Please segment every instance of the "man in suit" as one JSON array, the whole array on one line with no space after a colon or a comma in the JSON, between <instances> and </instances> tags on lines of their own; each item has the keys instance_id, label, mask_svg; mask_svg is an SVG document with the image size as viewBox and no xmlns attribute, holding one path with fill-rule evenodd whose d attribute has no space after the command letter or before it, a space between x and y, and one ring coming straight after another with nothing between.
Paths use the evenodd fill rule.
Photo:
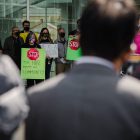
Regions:
<instances>
[{"instance_id":1,"label":"man in suit","mask_svg":"<svg viewBox=\"0 0 140 140\"><path fill-rule=\"evenodd\" d=\"M140 139L140 100L139 95L126 92L122 93L124 83L120 81L118 72L119 72L123 63L128 59L130 52L130 45L134 37L136 24L136 12L134 4L132 0L92 0L86 7L82 15L80 25L80 43L83 55L72 70L69 73L60 75L35 87L31 88L28 92L31 109L26 124L26 140L135 140Z\"/></svg>"}]
</instances>

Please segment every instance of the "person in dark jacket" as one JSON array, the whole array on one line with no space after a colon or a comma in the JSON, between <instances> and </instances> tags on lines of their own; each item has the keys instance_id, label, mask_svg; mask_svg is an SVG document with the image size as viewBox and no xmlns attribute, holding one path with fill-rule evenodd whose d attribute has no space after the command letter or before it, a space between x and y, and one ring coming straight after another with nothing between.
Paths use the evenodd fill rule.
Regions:
<instances>
[{"instance_id":1,"label":"person in dark jacket","mask_svg":"<svg viewBox=\"0 0 140 140\"><path fill-rule=\"evenodd\" d=\"M51 38L48 28L42 28L41 32L40 33L39 40L39 44L53 44L53 40ZM52 64L53 58L51 58L48 56L46 56L46 66L45 75L45 79L49 79L50 77L51 68Z\"/></svg>"},{"instance_id":2,"label":"person in dark jacket","mask_svg":"<svg viewBox=\"0 0 140 140\"><path fill-rule=\"evenodd\" d=\"M75 36L73 35L79 35L80 31L79 29L80 25L80 19L78 19L77 22L77 28L74 30L70 32L69 31L69 35Z\"/></svg>"},{"instance_id":3,"label":"person in dark jacket","mask_svg":"<svg viewBox=\"0 0 140 140\"><path fill-rule=\"evenodd\" d=\"M20 32L18 27L13 27L12 30L12 35L5 39L3 51L4 54L9 55L16 64L20 70L21 67L21 64L20 60L21 54L21 47L23 44L24 43L23 39L19 36Z\"/></svg>"},{"instance_id":4,"label":"person in dark jacket","mask_svg":"<svg viewBox=\"0 0 140 140\"><path fill-rule=\"evenodd\" d=\"M64 28L59 28L58 31L58 38L54 43L58 44L58 58L56 58L56 75L60 74L61 73L67 72L70 68L70 62L66 60L67 47L68 45L67 40L65 38L65 32Z\"/></svg>"},{"instance_id":5,"label":"person in dark jacket","mask_svg":"<svg viewBox=\"0 0 140 140\"><path fill-rule=\"evenodd\" d=\"M35 33L31 32L30 32L27 37L26 40L26 41L22 46L22 48L41 48L39 44L37 43L37 39L35 35ZM33 79L27 79L27 84L26 88L28 88L32 86L36 83L37 84L43 81L40 79L41 80Z\"/></svg>"}]
</instances>

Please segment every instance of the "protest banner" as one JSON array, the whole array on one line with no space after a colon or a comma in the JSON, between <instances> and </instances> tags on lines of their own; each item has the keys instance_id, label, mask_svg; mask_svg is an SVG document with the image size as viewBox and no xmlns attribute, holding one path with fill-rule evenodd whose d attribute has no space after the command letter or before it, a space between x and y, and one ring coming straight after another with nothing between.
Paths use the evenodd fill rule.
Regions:
<instances>
[{"instance_id":1,"label":"protest banner","mask_svg":"<svg viewBox=\"0 0 140 140\"><path fill-rule=\"evenodd\" d=\"M46 51L46 55L50 57L51 58L58 58L58 44L40 44L41 48L42 48Z\"/></svg>"},{"instance_id":2,"label":"protest banner","mask_svg":"<svg viewBox=\"0 0 140 140\"><path fill-rule=\"evenodd\" d=\"M67 53L66 58L68 60L76 60L80 58L82 54L81 51L80 45L79 44L78 37L76 36L69 36L68 43Z\"/></svg>"},{"instance_id":3,"label":"protest banner","mask_svg":"<svg viewBox=\"0 0 140 140\"><path fill-rule=\"evenodd\" d=\"M21 61L21 75L22 79L45 79L45 59L46 55L44 50L42 49L31 48L31 49L26 48L22 48Z\"/></svg>"}]
</instances>

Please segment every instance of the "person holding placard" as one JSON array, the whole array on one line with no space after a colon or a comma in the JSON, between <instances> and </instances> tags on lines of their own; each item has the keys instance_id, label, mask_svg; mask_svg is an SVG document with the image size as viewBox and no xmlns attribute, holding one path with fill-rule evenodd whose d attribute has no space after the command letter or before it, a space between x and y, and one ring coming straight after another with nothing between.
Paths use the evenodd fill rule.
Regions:
<instances>
[{"instance_id":1,"label":"person holding placard","mask_svg":"<svg viewBox=\"0 0 140 140\"><path fill-rule=\"evenodd\" d=\"M69 35L75 36L73 35L79 35L80 31L79 32L80 20L79 18L77 21L77 28L74 30L70 32L69 31Z\"/></svg>"},{"instance_id":2,"label":"person holding placard","mask_svg":"<svg viewBox=\"0 0 140 140\"><path fill-rule=\"evenodd\" d=\"M35 35L35 33L31 32L30 32L27 37L26 40L25 44L21 47L24 48L41 48L39 44L37 43L37 39ZM40 80L34 79L27 79L27 88L28 88L32 86L36 83L37 84L43 81L41 78Z\"/></svg>"},{"instance_id":3,"label":"person holding placard","mask_svg":"<svg viewBox=\"0 0 140 140\"><path fill-rule=\"evenodd\" d=\"M67 45L67 40L65 38L65 32L64 28L59 28L58 31L58 38L55 42L57 45L58 43L58 58L56 58L56 75L57 75L64 72L68 71L70 68L70 62L68 61L66 61L66 53L67 47L68 43Z\"/></svg>"},{"instance_id":4,"label":"person holding placard","mask_svg":"<svg viewBox=\"0 0 140 140\"><path fill-rule=\"evenodd\" d=\"M48 28L42 28L42 29L40 33L39 40L39 44L53 44L53 40L51 38ZM46 58L46 66L45 75L45 79L49 79L50 77L51 67L53 59L54 58L49 58L51 57L47 55Z\"/></svg>"}]
</instances>

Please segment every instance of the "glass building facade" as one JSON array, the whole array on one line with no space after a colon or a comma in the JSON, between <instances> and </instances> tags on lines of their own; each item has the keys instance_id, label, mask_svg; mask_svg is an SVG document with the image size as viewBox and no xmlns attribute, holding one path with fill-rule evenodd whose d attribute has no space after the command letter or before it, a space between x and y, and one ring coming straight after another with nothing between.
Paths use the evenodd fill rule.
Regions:
<instances>
[{"instance_id":1,"label":"glass building facade","mask_svg":"<svg viewBox=\"0 0 140 140\"><path fill-rule=\"evenodd\" d=\"M0 37L2 41L3 42L5 38L11 34L11 28L14 26L18 26L22 31L22 21L26 19L30 20L31 24L31 30L35 32L40 32L41 28L46 27L48 27L50 31L51 35L54 41L57 37L57 28L60 27L64 27L66 31L67 35L69 33L68 32L76 28L76 22L78 18L79 18L84 7L88 0L0 0ZM140 0L136 0L137 5L140 5Z\"/></svg>"},{"instance_id":2,"label":"glass building facade","mask_svg":"<svg viewBox=\"0 0 140 140\"><path fill-rule=\"evenodd\" d=\"M31 24L31 30L35 32L40 32L41 28L46 27L48 27L50 31L51 35L54 41L57 37L57 28L60 27L64 27L66 31L67 35L69 33L68 32L76 28L76 22L77 20L80 16L82 10L87 2L87 0L0 0L0 37L2 41L3 42L5 38L11 34L11 28L14 26L18 26L22 31L22 23L25 19L30 20Z\"/></svg>"}]
</instances>

